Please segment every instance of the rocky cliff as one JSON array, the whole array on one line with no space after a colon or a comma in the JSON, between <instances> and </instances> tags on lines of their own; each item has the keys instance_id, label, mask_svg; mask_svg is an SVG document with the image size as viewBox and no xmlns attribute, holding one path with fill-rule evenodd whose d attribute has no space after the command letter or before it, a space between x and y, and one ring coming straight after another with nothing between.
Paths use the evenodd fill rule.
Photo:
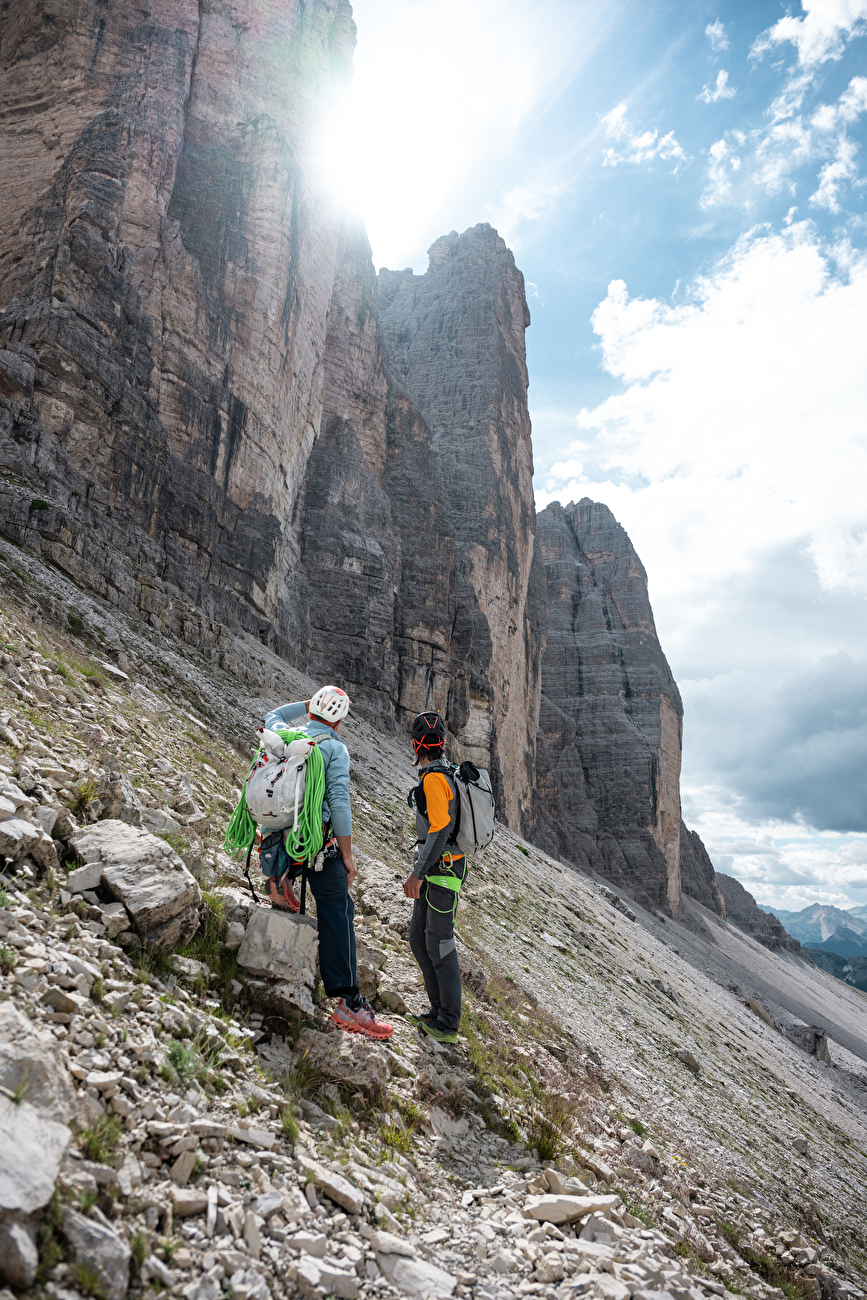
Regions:
<instances>
[{"instance_id":1,"label":"rocky cliff","mask_svg":"<svg viewBox=\"0 0 867 1300\"><path fill-rule=\"evenodd\" d=\"M772 951L786 951L798 953L802 950L800 942L788 934L783 925L774 914L766 912L759 908L753 896L734 878L722 873L716 873L715 880L725 902L725 914L728 920Z\"/></svg>"},{"instance_id":2,"label":"rocky cliff","mask_svg":"<svg viewBox=\"0 0 867 1300\"><path fill-rule=\"evenodd\" d=\"M4 392L13 400L2 415L2 527L111 602L218 654L223 625L241 626L286 651L288 574L298 565L299 537L293 522L306 463L321 420L326 317L339 231L305 164L322 102L349 73L354 40L350 6L343 0L239 8L226 0L203 6L192 0L159 0L146 11L127 0L87 0L66 7L35 0L2 14L4 215L0 244L0 342L6 344Z\"/></svg>"},{"instance_id":3,"label":"rocky cliff","mask_svg":"<svg viewBox=\"0 0 867 1300\"><path fill-rule=\"evenodd\" d=\"M509 249L491 226L483 223L459 236L456 231L432 244L427 273L380 271L376 296L383 330L399 377L431 430L434 455L452 517L456 542L457 597L464 614L464 647L474 671L456 717L452 700L444 701L455 736L455 755L484 762L489 754L500 804L511 826L527 826L532 815L535 737L540 685L539 663L544 641L544 575L536 543L532 485L532 455L524 333L530 321L521 274Z\"/></svg>"},{"instance_id":4,"label":"rocky cliff","mask_svg":"<svg viewBox=\"0 0 867 1300\"><path fill-rule=\"evenodd\" d=\"M129 614L143 613L156 629L179 635L218 658L231 653L227 629L244 629L293 662L346 683L354 699L384 726L429 705L447 713L458 755L472 756L493 769L503 816L526 822L531 805L545 583L535 566L523 279L511 255L490 226L437 242L430 272L395 287L379 310L396 345L408 321L416 341L391 361L376 306L378 292L364 230L345 224L332 212L309 162L322 107L348 75L355 39L346 0L289 1L278 7L163 0L145 13L126 0L85 0L61 14L43 0L3 13L5 221L0 235L0 524L5 532ZM438 356L434 341L445 327L453 339L452 351ZM437 398L444 365L452 378Z\"/></svg>"},{"instance_id":5,"label":"rocky cliff","mask_svg":"<svg viewBox=\"0 0 867 1300\"><path fill-rule=\"evenodd\" d=\"M681 825L679 788L682 718L680 695L660 646L648 597L646 573L625 531L605 506L585 499L566 508L554 502L538 515L538 535L545 561L548 591L548 640L542 663L542 699L538 753L539 836L566 859L597 870L647 904L679 910L681 892Z\"/></svg>"}]
</instances>

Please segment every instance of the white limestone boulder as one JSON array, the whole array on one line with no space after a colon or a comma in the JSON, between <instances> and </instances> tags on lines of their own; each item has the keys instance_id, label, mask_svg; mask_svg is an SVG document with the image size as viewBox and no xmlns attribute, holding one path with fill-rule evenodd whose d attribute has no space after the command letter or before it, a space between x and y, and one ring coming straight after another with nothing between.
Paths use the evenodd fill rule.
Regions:
<instances>
[{"instance_id":1,"label":"white limestone boulder","mask_svg":"<svg viewBox=\"0 0 867 1300\"><path fill-rule=\"evenodd\" d=\"M54 1036L40 1032L26 1015L10 1000L0 1003L0 1085L11 1093L23 1092L23 1099L43 1118L66 1124L75 1114L77 1101L67 1068L65 1051L59 1048Z\"/></svg>"},{"instance_id":2,"label":"white limestone boulder","mask_svg":"<svg viewBox=\"0 0 867 1300\"><path fill-rule=\"evenodd\" d=\"M199 928L201 892L195 879L169 844L146 831L117 820L106 820L81 830L71 839L72 849L83 863L100 865L100 883L116 901L123 904L142 943L156 952L164 952L189 942Z\"/></svg>"}]
</instances>

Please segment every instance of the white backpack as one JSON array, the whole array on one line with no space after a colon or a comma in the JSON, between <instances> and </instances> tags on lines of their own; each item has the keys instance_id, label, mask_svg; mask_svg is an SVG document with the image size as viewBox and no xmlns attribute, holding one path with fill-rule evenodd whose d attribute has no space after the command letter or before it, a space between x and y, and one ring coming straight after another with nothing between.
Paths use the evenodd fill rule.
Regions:
<instances>
[{"instance_id":1,"label":"white backpack","mask_svg":"<svg viewBox=\"0 0 867 1300\"><path fill-rule=\"evenodd\" d=\"M488 770L478 768L466 760L449 773L457 791L459 804L456 829L451 841L467 857L479 852L490 844L494 835L495 802Z\"/></svg>"},{"instance_id":2,"label":"white backpack","mask_svg":"<svg viewBox=\"0 0 867 1300\"><path fill-rule=\"evenodd\" d=\"M305 796L307 763L314 744L313 739L299 739L286 743L272 731L265 729L261 733L261 746L257 760L247 779L244 792L247 806L254 819L267 832L295 827L299 812L303 809Z\"/></svg>"}]
</instances>

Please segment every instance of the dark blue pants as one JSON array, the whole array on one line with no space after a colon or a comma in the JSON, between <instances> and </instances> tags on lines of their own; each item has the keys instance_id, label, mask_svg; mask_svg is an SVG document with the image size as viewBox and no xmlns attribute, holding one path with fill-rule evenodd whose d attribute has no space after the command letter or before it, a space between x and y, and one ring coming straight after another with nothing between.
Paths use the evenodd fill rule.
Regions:
<instances>
[{"instance_id":1,"label":"dark blue pants","mask_svg":"<svg viewBox=\"0 0 867 1300\"><path fill-rule=\"evenodd\" d=\"M354 903L348 889L346 868L338 851L330 851L326 855L322 872L307 871L307 881L316 903L318 924L320 971L325 992L328 997L350 997L358 993L358 984L354 922Z\"/></svg>"}]
</instances>

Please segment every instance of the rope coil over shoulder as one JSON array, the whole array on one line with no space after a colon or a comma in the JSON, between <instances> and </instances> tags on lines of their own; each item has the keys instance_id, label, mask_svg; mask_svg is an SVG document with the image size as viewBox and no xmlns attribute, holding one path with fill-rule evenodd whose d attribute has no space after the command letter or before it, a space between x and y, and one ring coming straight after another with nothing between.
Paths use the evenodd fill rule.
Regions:
<instances>
[{"instance_id":1,"label":"rope coil over shoulder","mask_svg":"<svg viewBox=\"0 0 867 1300\"><path fill-rule=\"evenodd\" d=\"M291 858L312 861L323 848L322 821L322 807L325 800L325 777L323 756L314 739L308 759L304 799L294 826L286 832L286 850ZM240 799L229 821L224 841L224 848L230 855L238 857L247 853L253 846L258 827L247 805L245 795L246 783L261 753L258 747L245 778ZM296 740L311 740L304 732L280 729L275 732L287 745Z\"/></svg>"}]
</instances>

